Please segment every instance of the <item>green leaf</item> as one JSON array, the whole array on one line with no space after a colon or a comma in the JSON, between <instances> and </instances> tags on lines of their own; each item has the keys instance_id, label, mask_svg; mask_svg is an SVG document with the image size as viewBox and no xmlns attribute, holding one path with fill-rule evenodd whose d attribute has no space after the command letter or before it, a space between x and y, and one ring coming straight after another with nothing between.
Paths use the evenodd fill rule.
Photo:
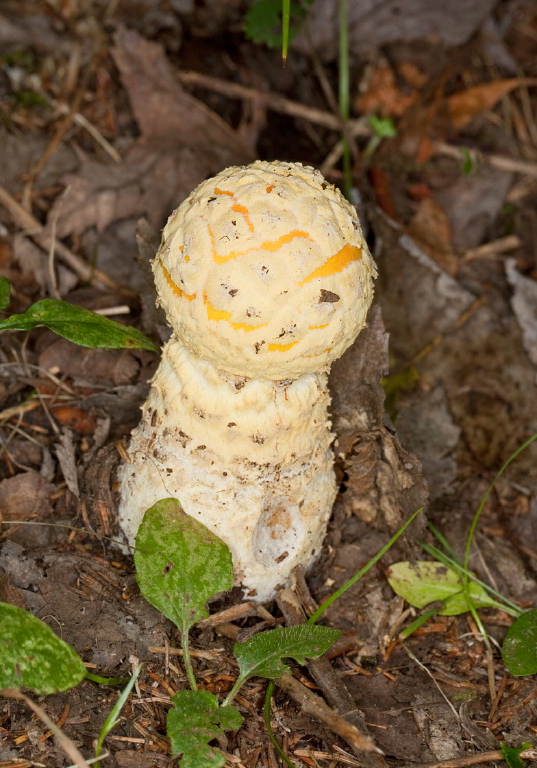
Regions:
<instances>
[{"instance_id":1,"label":"green leaf","mask_svg":"<svg viewBox=\"0 0 537 768\"><path fill-rule=\"evenodd\" d=\"M196 622L208 616L205 606L208 599L217 593L230 589L234 582L231 554L226 544L199 522L185 513L177 499L168 498L158 502L146 512L136 538L136 547L134 555L138 583L145 598L176 624L182 635Z\"/></svg>"},{"instance_id":2,"label":"green leaf","mask_svg":"<svg viewBox=\"0 0 537 768\"><path fill-rule=\"evenodd\" d=\"M27 331L39 326L45 326L60 336L82 346L93 348L140 348L158 352L157 347L142 333L135 328L123 325L91 311L60 300L45 299L34 304L24 313L13 315L0 321L0 330L16 330Z\"/></svg>"},{"instance_id":3,"label":"green leaf","mask_svg":"<svg viewBox=\"0 0 537 768\"><path fill-rule=\"evenodd\" d=\"M218 701L214 695L208 691L190 691L184 690L177 693L172 699L174 706L167 715L167 732L171 741L172 757L182 756L180 763L181 768L219 768L225 764L225 758L221 751L209 745L211 740L223 735L226 730L237 730L242 725L242 715L232 706L219 707Z\"/></svg>"},{"instance_id":4,"label":"green leaf","mask_svg":"<svg viewBox=\"0 0 537 768\"><path fill-rule=\"evenodd\" d=\"M516 676L537 674L537 609L533 609L524 613L513 622L507 631L502 650L503 661L509 673Z\"/></svg>"},{"instance_id":5,"label":"green leaf","mask_svg":"<svg viewBox=\"0 0 537 768\"><path fill-rule=\"evenodd\" d=\"M436 561L395 562L387 571L387 577L392 589L414 607L422 608L440 600L444 604L439 607L438 614L447 616L460 614L470 610L470 603L474 608L491 607L497 607L498 603L488 595L485 589L474 582L469 582L467 595L464 591L464 583L462 577L454 570Z\"/></svg>"},{"instance_id":6,"label":"green leaf","mask_svg":"<svg viewBox=\"0 0 537 768\"><path fill-rule=\"evenodd\" d=\"M391 138L397 136L397 130L392 118L388 117L382 117L373 115L369 115L368 120L375 136L380 139Z\"/></svg>"},{"instance_id":7,"label":"green leaf","mask_svg":"<svg viewBox=\"0 0 537 768\"><path fill-rule=\"evenodd\" d=\"M506 762L509 768L525 768L525 764L520 757L520 754L532 745L525 743L519 748L509 747L503 742L501 742L501 747L500 751L503 758Z\"/></svg>"},{"instance_id":8,"label":"green leaf","mask_svg":"<svg viewBox=\"0 0 537 768\"><path fill-rule=\"evenodd\" d=\"M30 613L16 606L0 602L0 688L30 688L39 694L50 694L66 690L75 686L85 677L86 669L74 649L57 636L47 625Z\"/></svg>"},{"instance_id":9,"label":"green leaf","mask_svg":"<svg viewBox=\"0 0 537 768\"><path fill-rule=\"evenodd\" d=\"M312 625L301 625L292 627L280 628L256 634L249 640L241 644L234 644L234 653L239 665L240 675L239 679L243 682L254 675L271 679L280 677L290 670L282 659L293 658L300 664L304 665L307 658L317 658L327 651L341 634L339 630L328 627Z\"/></svg>"},{"instance_id":10,"label":"green leaf","mask_svg":"<svg viewBox=\"0 0 537 768\"><path fill-rule=\"evenodd\" d=\"M6 277L0 276L0 310L4 309L8 306L10 302L11 292L11 287L9 282Z\"/></svg>"}]
</instances>

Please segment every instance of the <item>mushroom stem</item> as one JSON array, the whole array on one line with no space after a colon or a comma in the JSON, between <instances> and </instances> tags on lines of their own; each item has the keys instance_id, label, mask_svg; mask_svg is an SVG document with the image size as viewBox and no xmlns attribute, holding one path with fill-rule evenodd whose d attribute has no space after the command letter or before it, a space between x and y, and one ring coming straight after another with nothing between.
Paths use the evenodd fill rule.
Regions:
<instances>
[{"instance_id":1,"label":"mushroom stem","mask_svg":"<svg viewBox=\"0 0 537 768\"><path fill-rule=\"evenodd\" d=\"M311 562L319 552L336 492L327 408L329 401L326 373L309 373L293 381L274 382L268 379L240 379L228 374L192 354L173 337L164 348L162 360L153 381L140 424L133 432L129 449L131 463L121 467L122 501L119 514L122 530L132 543L146 510L162 497L178 497L186 512L196 517L228 544L232 553L237 581L246 587L248 596L260 601L269 600L278 584L285 583L296 564Z\"/></svg>"}]
</instances>

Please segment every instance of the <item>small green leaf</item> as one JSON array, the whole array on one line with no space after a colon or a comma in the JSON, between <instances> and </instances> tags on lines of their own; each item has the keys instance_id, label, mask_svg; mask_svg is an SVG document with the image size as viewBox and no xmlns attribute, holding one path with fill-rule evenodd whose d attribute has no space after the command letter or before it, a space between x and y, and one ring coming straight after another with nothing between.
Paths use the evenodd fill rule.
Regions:
<instances>
[{"instance_id":1,"label":"small green leaf","mask_svg":"<svg viewBox=\"0 0 537 768\"><path fill-rule=\"evenodd\" d=\"M9 282L6 277L0 276L0 310L4 309L8 306L10 302L11 292L11 287Z\"/></svg>"},{"instance_id":2,"label":"small green leaf","mask_svg":"<svg viewBox=\"0 0 537 768\"><path fill-rule=\"evenodd\" d=\"M421 608L441 600L443 605L439 606L438 614L448 616L460 614L470 610L470 603L475 608L498 606L497 601L490 597L484 588L474 582L470 581L467 595L464 591L464 583L461 576L454 570L436 561L395 562L387 571L387 577L392 589L414 607Z\"/></svg>"},{"instance_id":3,"label":"small green leaf","mask_svg":"<svg viewBox=\"0 0 537 768\"><path fill-rule=\"evenodd\" d=\"M205 606L208 599L217 593L230 589L234 582L231 554L227 545L202 524L185 513L177 499L168 498L158 502L146 512L136 538L136 547L134 555L138 583L145 598L176 624L182 635L196 622L208 616Z\"/></svg>"},{"instance_id":4,"label":"small green leaf","mask_svg":"<svg viewBox=\"0 0 537 768\"><path fill-rule=\"evenodd\" d=\"M219 768L225 764L225 758L221 751L209 745L211 740L223 735L226 730L237 730L242 725L242 715L232 706L219 707L218 701L214 695L208 691L192 691L182 690L171 699L175 707L169 711L167 718L167 732L171 741L172 757L182 756L180 763L181 768Z\"/></svg>"},{"instance_id":5,"label":"small green leaf","mask_svg":"<svg viewBox=\"0 0 537 768\"><path fill-rule=\"evenodd\" d=\"M234 654L239 664L241 682L255 675L271 679L279 678L289 670L283 659L292 658L304 666L308 658L317 658L327 651L341 634L339 630L328 627L312 625L301 625L292 627L280 628L256 634L249 640L241 644L234 644Z\"/></svg>"},{"instance_id":6,"label":"small green leaf","mask_svg":"<svg viewBox=\"0 0 537 768\"><path fill-rule=\"evenodd\" d=\"M510 768L525 768L525 765L520 756L523 751L531 747L531 745L525 743L519 748L509 747L503 742L501 742L501 747L500 751L503 758L509 767Z\"/></svg>"},{"instance_id":7,"label":"small green leaf","mask_svg":"<svg viewBox=\"0 0 537 768\"><path fill-rule=\"evenodd\" d=\"M507 631L502 650L503 661L509 673L516 676L537 674L537 609L533 609L524 613L513 622Z\"/></svg>"},{"instance_id":8,"label":"small green leaf","mask_svg":"<svg viewBox=\"0 0 537 768\"><path fill-rule=\"evenodd\" d=\"M30 688L42 695L64 691L75 686L85 677L86 669L74 649L57 636L47 625L30 613L16 606L0 602L0 688Z\"/></svg>"},{"instance_id":9,"label":"small green leaf","mask_svg":"<svg viewBox=\"0 0 537 768\"><path fill-rule=\"evenodd\" d=\"M157 347L142 333L133 327L123 325L91 311L60 300L45 299L34 304L24 313L13 315L0 321L0 330L16 330L27 331L39 326L45 326L60 336L82 346L93 348L140 348L158 352Z\"/></svg>"},{"instance_id":10,"label":"small green leaf","mask_svg":"<svg viewBox=\"0 0 537 768\"><path fill-rule=\"evenodd\" d=\"M391 138L397 136L397 130L393 119L389 117L382 117L373 115L369 115L368 120L375 136L380 139Z\"/></svg>"}]
</instances>

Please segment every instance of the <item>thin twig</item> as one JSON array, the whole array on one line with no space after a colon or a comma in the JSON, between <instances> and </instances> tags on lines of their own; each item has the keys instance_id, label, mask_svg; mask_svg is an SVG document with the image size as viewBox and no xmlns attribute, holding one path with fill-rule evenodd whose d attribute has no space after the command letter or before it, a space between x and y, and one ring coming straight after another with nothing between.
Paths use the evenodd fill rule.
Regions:
<instances>
[{"instance_id":1,"label":"thin twig","mask_svg":"<svg viewBox=\"0 0 537 768\"><path fill-rule=\"evenodd\" d=\"M53 733L61 747L78 768L89 768L89 764L81 754L75 745L51 719L44 710L31 699L16 689L7 688L0 691L0 696L25 703L41 720Z\"/></svg>"},{"instance_id":2,"label":"thin twig","mask_svg":"<svg viewBox=\"0 0 537 768\"><path fill-rule=\"evenodd\" d=\"M465 768L469 766L490 762L499 761L503 761L503 756L500 751L488 751L468 756L446 760L439 763L415 766L415 763L411 768ZM526 759L537 759L537 750L531 748L522 751L519 758Z\"/></svg>"},{"instance_id":3,"label":"thin twig","mask_svg":"<svg viewBox=\"0 0 537 768\"><path fill-rule=\"evenodd\" d=\"M53 248L61 260L75 272L79 278L85 281L103 286L124 293L128 292L105 273L100 270L91 267L62 243L51 236L40 223L13 198L6 189L0 186L0 202L9 212L16 223L47 253Z\"/></svg>"},{"instance_id":4,"label":"thin twig","mask_svg":"<svg viewBox=\"0 0 537 768\"><path fill-rule=\"evenodd\" d=\"M528 162L522 159L502 155L482 153L476 150L471 150L470 155L474 160L481 161L495 168L509 172L519 173L529 176L537 176L537 163ZM460 160L462 159L461 148L445 143L439 143L434 146L435 153L445 155Z\"/></svg>"},{"instance_id":5,"label":"thin twig","mask_svg":"<svg viewBox=\"0 0 537 768\"><path fill-rule=\"evenodd\" d=\"M342 122L340 116L290 100L273 93L260 91L254 88L231 82L192 71L182 71L177 74L179 80L185 85L202 87L225 95L232 98L264 101L268 109L281 113L301 118L337 131L341 130ZM355 135L371 136L371 127L365 118L348 121L348 129Z\"/></svg>"}]
</instances>

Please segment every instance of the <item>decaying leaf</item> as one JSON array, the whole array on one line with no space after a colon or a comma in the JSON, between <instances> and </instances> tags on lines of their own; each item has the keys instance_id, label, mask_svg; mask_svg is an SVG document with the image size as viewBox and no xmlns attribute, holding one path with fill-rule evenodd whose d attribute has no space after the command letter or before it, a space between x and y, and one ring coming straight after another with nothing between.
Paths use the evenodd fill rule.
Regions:
<instances>
[{"instance_id":1,"label":"decaying leaf","mask_svg":"<svg viewBox=\"0 0 537 768\"><path fill-rule=\"evenodd\" d=\"M533 78L512 78L503 80L496 80L492 82L471 87L461 92L456 93L448 97L447 102L448 111L453 127L459 129L466 125L479 114L494 107L501 98L516 88L523 86L537 85L537 80Z\"/></svg>"}]
</instances>

